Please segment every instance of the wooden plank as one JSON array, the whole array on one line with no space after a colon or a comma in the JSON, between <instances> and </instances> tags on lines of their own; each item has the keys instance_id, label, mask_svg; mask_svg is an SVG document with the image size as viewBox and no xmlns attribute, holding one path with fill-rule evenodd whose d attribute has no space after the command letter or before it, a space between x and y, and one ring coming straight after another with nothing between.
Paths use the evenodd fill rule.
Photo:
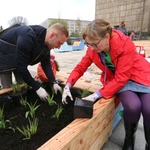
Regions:
<instances>
[{"instance_id":1,"label":"wooden plank","mask_svg":"<svg viewBox=\"0 0 150 150\"><path fill-rule=\"evenodd\" d=\"M119 113L121 111L123 111L123 107L121 103L116 107L114 114L113 124L112 129L113 130L114 130L116 126L120 121L122 118Z\"/></svg>"},{"instance_id":2,"label":"wooden plank","mask_svg":"<svg viewBox=\"0 0 150 150\"><path fill-rule=\"evenodd\" d=\"M109 122L109 123L106 128L105 128L101 134L102 135L97 138L97 139L90 148L90 150L100 150L104 144L108 141L108 138L110 134L110 132L112 129L112 122Z\"/></svg>"},{"instance_id":3,"label":"wooden plank","mask_svg":"<svg viewBox=\"0 0 150 150\"><path fill-rule=\"evenodd\" d=\"M147 51L145 51L147 55L150 55L150 40L141 40L139 41L133 41L133 43L137 46L144 46L144 49Z\"/></svg>"},{"instance_id":4,"label":"wooden plank","mask_svg":"<svg viewBox=\"0 0 150 150\"><path fill-rule=\"evenodd\" d=\"M73 44L73 46L79 46L81 42L79 41L75 41Z\"/></svg>"},{"instance_id":5,"label":"wooden plank","mask_svg":"<svg viewBox=\"0 0 150 150\"><path fill-rule=\"evenodd\" d=\"M94 92L102 87L102 84L100 82L100 75L95 75L95 79L94 80L90 82L86 82L83 78L81 78L77 81L73 87L79 89L83 90L84 89L89 88L89 92ZM61 72L61 71L57 73L56 77L62 81L63 81L62 83L64 86L70 74L70 72Z\"/></svg>"},{"instance_id":6,"label":"wooden plank","mask_svg":"<svg viewBox=\"0 0 150 150\"><path fill-rule=\"evenodd\" d=\"M114 100L113 98L108 100L102 99L94 104L94 110L93 117L90 119L76 119L52 138L40 147L38 150L53 150L51 149L60 150L69 150L67 149L75 150L92 149L93 146L94 148L94 150L99 150L102 146L107 140L112 129L112 124L114 113L115 103L114 105Z\"/></svg>"},{"instance_id":7,"label":"wooden plank","mask_svg":"<svg viewBox=\"0 0 150 150\"><path fill-rule=\"evenodd\" d=\"M13 91L12 90L11 86L10 88L7 88L0 90L0 95ZM22 87L25 85L23 84L19 85Z\"/></svg>"}]
</instances>

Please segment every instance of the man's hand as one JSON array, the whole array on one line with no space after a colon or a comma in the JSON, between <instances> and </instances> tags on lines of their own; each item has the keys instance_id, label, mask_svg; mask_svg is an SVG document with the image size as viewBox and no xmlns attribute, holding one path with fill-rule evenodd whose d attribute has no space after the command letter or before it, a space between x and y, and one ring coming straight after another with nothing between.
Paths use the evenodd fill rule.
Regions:
<instances>
[{"instance_id":1,"label":"man's hand","mask_svg":"<svg viewBox=\"0 0 150 150\"><path fill-rule=\"evenodd\" d=\"M72 94L71 96L71 94L69 85L66 85L64 88L62 96L62 102L63 104L67 104L67 103L66 99L68 95L73 102Z\"/></svg>"},{"instance_id":2,"label":"man's hand","mask_svg":"<svg viewBox=\"0 0 150 150\"><path fill-rule=\"evenodd\" d=\"M62 88L56 83L55 84L54 82L53 87L56 95L57 93L58 90L61 94L62 92Z\"/></svg>"},{"instance_id":3,"label":"man's hand","mask_svg":"<svg viewBox=\"0 0 150 150\"><path fill-rule=\"evenodd\" d=\"M82 98L82 100L85 100L95 102L99 97L100 99L99 94L98 96L95 92L94 94L92 94L86 97Z\"/></svg>"},{"instance_id":4,"label":"man's hand","mask_svg":"<svg viewBox=\"0 0 150 150\"><path fill-rule=\"evenodd\" d=\"M47 101L48 97L48 92L47 94L46 90L41 87L36 91L36 92L38 96L39 96L42 101Z\"/></svg>"}]
</instances>

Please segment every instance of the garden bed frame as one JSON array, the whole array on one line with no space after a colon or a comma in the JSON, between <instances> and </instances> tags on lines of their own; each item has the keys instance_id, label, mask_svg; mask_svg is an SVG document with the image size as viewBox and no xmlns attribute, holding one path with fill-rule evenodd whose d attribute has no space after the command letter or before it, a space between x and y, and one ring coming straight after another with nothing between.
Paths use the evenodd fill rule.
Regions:
<instances>
[{"instance_id":1,"label":"garden bed frame","mask_svg":"<svg viewBox=\"0 0 150 150\"><path fill-rule=\"evenodd\" d=\"M11 86L10 88L2 89L0 91L0 95L13 91L12 90ZM21 84L20 87L22 87L26 84Z\"/></svg>"},{"instance_id":2,"label":"garden bed frame","mask_svg":"<svg viewBox=\"0 0 150 150\"><path fill-rule=\"evenodd\" d=\"M111 134L113 127L113 121L115 110L115 102L114 98L108 99L108 100L101 98L101 100L96 102L94 105L93 110L93 118L89 119L78 118L73 121L62 130L49 140L40 147L39 146L38 150L54 150L52 149L59 150L80 150L84 149L89 150L100 150L104 143L106 143L110 134ZM97 79L98 81L86 82L82 79L79 79L74 86L74 88L80 89L82 90L88 87L90 92L94 92L99 89L101 85L99 84L99 74ZM69 75L69 73L65 72L59 72L57 75L57 79L59 79L64 82L61 84L65 84L67 79Z\"/></svg>"}]
</instances>

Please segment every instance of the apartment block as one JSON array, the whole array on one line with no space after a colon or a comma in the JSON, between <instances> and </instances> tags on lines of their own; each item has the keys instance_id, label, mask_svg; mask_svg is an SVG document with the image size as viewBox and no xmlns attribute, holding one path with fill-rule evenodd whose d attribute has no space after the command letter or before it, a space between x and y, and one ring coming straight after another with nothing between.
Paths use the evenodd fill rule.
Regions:
<instances>
[{"instance_id":1,"label":"apartment block","mask_svg":"<svg viewBox=\"0 0 150 150\"><path fill-rule=\"evenodd\" d=\"M84 20L78 20L64 19L60 19L63 20L68 23L68 28L69 34L74 33L76 33L78 31L82 31L82 29L91 21ZM48 28L49 24L54 20L58 20L58 18L49 18L47 19L40 24L41 25L45 27L46 28ZM80 21L80 23L78 22Z\"/></svg>"}]
</instances>

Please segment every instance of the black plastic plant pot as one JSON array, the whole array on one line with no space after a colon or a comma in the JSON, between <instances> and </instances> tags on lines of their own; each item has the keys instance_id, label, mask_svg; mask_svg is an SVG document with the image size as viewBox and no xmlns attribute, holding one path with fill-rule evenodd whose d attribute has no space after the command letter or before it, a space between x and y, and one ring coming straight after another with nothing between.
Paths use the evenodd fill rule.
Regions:
<instances>
[{"instance_id":1,"label":"black plastic plant pot","mask_svg":"<svg viewBox=\"0 0 150 150\"><path fill-rule=\"evenodd\" d=\"M8 109L9 111L12 105L12 98L7 94L2 94L4 95L0 95L0 108L2 109L3 108L8 111Z\"/></svg>"},{"instance_id":2,"label":"black plastic plant pot","mask_svg":"<svg viewBox=\"0 0 150 150\"><path fill-rule=\"evenodd\" d=\"M80 98L76 97L74 105L74 118L92 118L93 114L93 102L87 100L83 100Z\"/></svg>"}]
</instances>

